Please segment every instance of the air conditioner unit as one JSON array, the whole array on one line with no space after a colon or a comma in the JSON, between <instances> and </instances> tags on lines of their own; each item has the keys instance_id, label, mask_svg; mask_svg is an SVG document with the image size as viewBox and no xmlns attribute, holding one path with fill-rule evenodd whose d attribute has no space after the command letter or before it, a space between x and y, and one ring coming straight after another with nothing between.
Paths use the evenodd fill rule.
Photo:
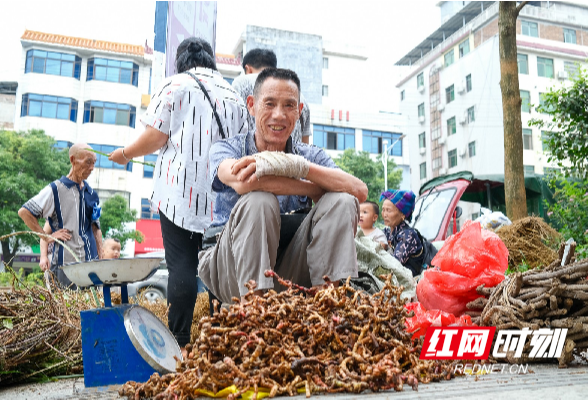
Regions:
<instances>
[{"instance_id":1,"label":"air conditioner unit","mask_svg":"<svg viewBox=\"0 0 588 400\"><path fill-rule=\"evenodd\" d=\"M460 94L464 94L466 91L465 85L462 84L458 86L457 91Z\"/></svg>"},{"instance_id":2,"label":"air conditioner unit","mask_svg":"<svg viewBox=\"0 0 588 400\"><path fill-rule=\"evenodd\" d=\"M462 124L462 125L467 123L467 116L465 115L459 117L459 123Z\"/></svg>"},{"instance_id":3,"label":"air conditioner unit","mask_svg":"<svg viewBox=\"0 0 588 400\"><path fill-rule=\"evenodd\" d=\"M446 170L445 168L442 168L438 170L439 175L445 175L447 171Z\"/></svg>"},{"instance_id":4,"label":"air conditioner unit","mask_svg":"<svg viewBox=\"0 0 588 400\"><path fill-rule=\"evenodd\" d=\"M425 116L419 116L419 121L421 124L425 122Z\"/></svg>"},{"instance_id":5,"label":"air conditioner unit","mask_svg":"<svg viewBox=\"0 0 588 400\"><path fill-rule=\"evenodd\" d=\"M444 139L446 138L442 136L438 138L438 144L441 145L445 144L446 139Z\"/></svg>"},{"instance_id":6,"label":"air conditioner unit","mask_svg":"<svg viewBox=\"0 0 588 400\"><path fill-rule=\"evenodd\" d=\"M422 155L426 154L426 149L425 147L421 147L420 149L419 147L419 153Z\"/></svg>"},{"instance_id":7,"label":"air conditioner unit","mask_svg":"<svg viewBox=\"0 0 588 400\"><path fill-rule=\"evenodd\" d=\"M459 155L459 156L463 158L464 157L465 157L467 153L467 149L465 147L461 149L460 148Z\"/></svg>"},{"instance_id":8,"label":"air conditioner unit","mask_svg":"<svg viewBox=\"0 0 588 400\"><path fill-rule=\"evenodd\" d=\"M417 89L420 93L424 93L425 89L425 87L426 86L422 85L417 88Z\"/></svg>"},{"instance_id":9,"label":"air conditioner unit","mask_svg":"<svg viewBox=\"0 0 588 400\"><path fill-rule=\"evenodd\" d=\"M564 70L565 71L559 71L558 74L558 79L567 79L569 78L569 74L568 72Z\"/></svg>"},{"instance_id":10,"label":"air conditioner unit","mask_svg":"<svg viewBox=\"0 0 588 400\"><path fill-rule=\"evenodd\" d=\"M442 103L440 103L437 107L437 111L442 112L444 111L445 107L446 106Z\"/></svg>"}]
</instances>

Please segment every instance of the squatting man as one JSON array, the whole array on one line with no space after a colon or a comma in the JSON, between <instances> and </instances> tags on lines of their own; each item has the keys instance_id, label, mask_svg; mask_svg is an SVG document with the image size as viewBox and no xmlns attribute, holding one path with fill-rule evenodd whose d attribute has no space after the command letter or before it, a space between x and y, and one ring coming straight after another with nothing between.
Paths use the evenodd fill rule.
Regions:
<instances>
[{"instance_id":1,"label":"squatting man","mask_svg":"<svg viewBox=\"0 0 588 400\"><path fill-rule=\"evenodd\" d=\"M328 276L333 282L350 277L357 277L357 264L354 238L359 218L359 204L367 199L367 187L361 180L339 169L323 149L302 143L294 143L290 137L303 106L300 102L300 81L295 72L285 69L266 68L257 78L252 96L247 97L247 106L251 115L255 117L255 130L215 143L210 151L210 177L213 190L217 192L213 221L209 230L225 226L218 238L216 245L200 253L199 276L216 297L224 303L230 303L232 298L243 296L249 291L244 285L250 280L257 282L257 294L269 289L284 290L277 281L263 273L272 269L279 275L305 287L317 286L324 283L323 276ZM279 249L281 220L283 214L310 207L312 200L315 204L298 228L289 244Z\"/></svg>"}]
</instances>

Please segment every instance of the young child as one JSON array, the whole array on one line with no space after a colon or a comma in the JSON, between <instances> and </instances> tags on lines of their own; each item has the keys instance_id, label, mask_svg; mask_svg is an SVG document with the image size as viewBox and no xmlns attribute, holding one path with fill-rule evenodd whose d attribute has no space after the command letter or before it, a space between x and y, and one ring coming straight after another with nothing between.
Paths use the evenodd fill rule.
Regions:
<instances>
[{"instance_id":1,"label":"young child","mask_svg":"<svg viewBox=\"0 0 588 400\"><path fill-rule=\"evenodd\" d=\"M104 241L103 246L103 259L116 259L120 258L121 246L119 239L109 238Z\"/></svg>"},{"instance_id":2,"label":"young child","mask_svg":"<svg viewBox=\"0 0 588 400\"><path fill-rule=\"evenodd\" d=\"M384 248L388 247L386 237L383 231L379 229L374 227L374 224L377 220L379 216L379 206L377 203L369 201L360 204L360 214L359 225L362 230L366 236L372 239L377 242L381 243Z\"/></svg>"}]
</instances>

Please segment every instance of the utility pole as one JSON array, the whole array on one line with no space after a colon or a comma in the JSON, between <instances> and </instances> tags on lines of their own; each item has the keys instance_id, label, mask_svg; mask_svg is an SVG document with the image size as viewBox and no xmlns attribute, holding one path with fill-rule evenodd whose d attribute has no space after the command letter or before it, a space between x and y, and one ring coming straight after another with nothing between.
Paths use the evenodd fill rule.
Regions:
<instances>
[{"instance_id":1,"label":"utility pole","mask_svg":"<svg viewBox=\"0 0 588 400\"><path fill-rule=\"evenodd\" d=\"M382 143L383 151L383 155L382 159L384 167L384 171L385 191L388 191L387 172L388 152L401 140L407 135L401 135L398 139L393 142L389 147L387 147L388 141L389 140L383 140Z\"/></svg>"}]
</instances>

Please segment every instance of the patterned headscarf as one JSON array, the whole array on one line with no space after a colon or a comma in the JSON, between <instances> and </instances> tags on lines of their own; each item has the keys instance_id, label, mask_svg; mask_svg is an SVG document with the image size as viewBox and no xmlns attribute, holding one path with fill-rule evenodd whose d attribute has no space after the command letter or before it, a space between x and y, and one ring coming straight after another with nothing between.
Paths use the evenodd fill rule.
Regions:
<instances>
[{"instance_id":1,"label":"patterned headscarf","mask_svg":"<svg viewBox=\"0 0 588 400\"><path fill-rule=\"evenodd\" d=\"M412 218L412 214L414 210L416 197L412 191L396 190L398 191L386 191L381 193L380 201L386 199L392 202L400 212L404 215L406 219L410 222Z\"/></svg>"}]
</instances>

